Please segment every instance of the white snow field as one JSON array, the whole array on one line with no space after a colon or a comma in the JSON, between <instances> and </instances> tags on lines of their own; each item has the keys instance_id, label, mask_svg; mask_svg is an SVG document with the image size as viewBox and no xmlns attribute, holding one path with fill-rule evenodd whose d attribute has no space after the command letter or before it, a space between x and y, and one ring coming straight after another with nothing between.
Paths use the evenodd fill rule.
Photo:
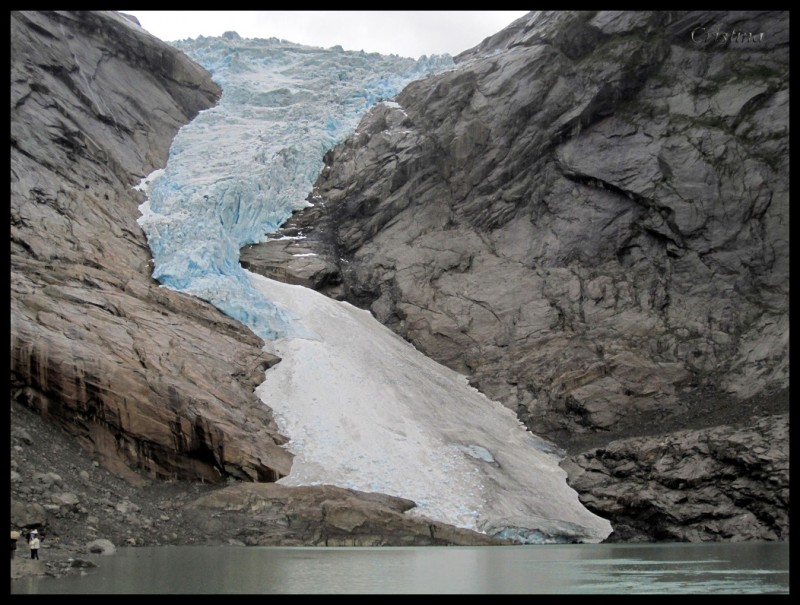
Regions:
<instances>
[{"instance_id":1,"label":"white snow field","mask_svg":"<svg viewBox=\"0 0 800 605\"><path fill-rule=\"evenodd\" d=\"M559 466L560 455L552 445L528 432L512 411L469 386L465 377L431 360L377 321L370 313L300 286L285 284L248 272L253 284L270 300L293 313L299 322L317 335L313 338L288 337L268 342L264 349L281 357L282 361L267 371L266 381L257 388L257 395L273 409L281 432L290 437L289 449L295 456L290 474L278 482L289 485L333 484L362 491L386 493L414 500L418 506L410 513L458 526L531 543L566 541L599 542L612 532L609 522L589 512L566 482L566 473Z\"/></svg>"}]
</instances>

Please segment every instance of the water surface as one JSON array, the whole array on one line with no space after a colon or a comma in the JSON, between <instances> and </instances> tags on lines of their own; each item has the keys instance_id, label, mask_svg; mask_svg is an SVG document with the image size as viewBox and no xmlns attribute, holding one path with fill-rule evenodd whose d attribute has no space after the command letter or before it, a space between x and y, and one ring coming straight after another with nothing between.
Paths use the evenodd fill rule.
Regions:
<instances>
[{"instance_id":1,"label":"water surface","mask_svg":"<svg viewBox=\"0 0 800 605\"><path fill-rule=\"evenodd\" d=\"M123 548L116 555L100 559L100 567L84 575L58 579L43 577L12 580L11 594L468 594L789 594L789 543L716 543L712 544L564 545L481 547L435 547L383 548L181 547Z\"/></svg>"}]
</instances>

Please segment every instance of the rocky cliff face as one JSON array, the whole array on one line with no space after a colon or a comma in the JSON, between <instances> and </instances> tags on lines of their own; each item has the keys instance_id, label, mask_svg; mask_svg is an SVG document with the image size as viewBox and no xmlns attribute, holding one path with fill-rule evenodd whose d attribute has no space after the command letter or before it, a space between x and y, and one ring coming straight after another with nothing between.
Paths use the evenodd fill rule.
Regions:
<instances>
[{"instance_id":1,"label":"rocky cliff face","mask_svg":"<svg viewBox=\"0 0 800 605\"><path fill-rule=\"evenodd\" d=\"M315 206L292 217L282 234L302 232L306 239L274 241L243 249L242 260L252 270L307 284L363 307L431 357L469 376L473 386L515 410L531 430L575 451L595 440L720 424L734 417L766 438L775 434L752 418L788 410L789 252L789 13L560 12L528 15L460 57L457 69L410 84L393 103L381 104L368 114L348 141L331 151L310 200ZM638 538L711 539L722 536L788 537L788 526L766 522L767 531L649 531L639 502L629 499L620 518L638 519ZM580 479L588 506L610 512L595 492L603 489L612 501L631 486L670 478L657 473L665 464L625 476L626 488ZM764 506L788 510L788 499L764 495L788 487L788 475L752 474L745 463L734 472L759 488ZM660 450L636 441L619 447L623 458ZM775 457L788 452L788 416L776 420L782 427ZM588 471L596 471L600 454L572 460ZM705 489L694 480L670 484L683 491ZM622 475L606 468L603 481L617 481Z\"/></svg>"},{"instance_id":2,"label":"rocky cliff face","mask_svg":"<svg viewBox=\"0 0 800 605\"><path fill-rule=\"evenodd\" d=\"M131 188L165 161L175 132L201 110L215 103L221 92L203 69L117 13L11 12L11 397L35 409L79 440L109 468L137 480L134 468L153 478L180 478L215 481L229 474L247 479L272 480L288 472L291 463L267 410L252 393L267 366L277 360L263 355L259 338L209 305L161 288L151 277L150 250L137 220L143 195Z\"/></svg>"},{"instance_id":3,"label":"rocky cliff face","mask_svg":"<svg viewBox=\"0 0 800 605\"><path fill-rule=\"evenodd\" d=\"M724 425L702 430L679 431L655 437L643 437L616 441L606 446L570 458L561 465L569 472L571 485L582 494L582 501L589 508L612 522L614 532L607 542L683 541L697 542L720 541L754 541L789 540L789 424L787 414L764 417L737 428Z\"/></svg>"}]
</instances>

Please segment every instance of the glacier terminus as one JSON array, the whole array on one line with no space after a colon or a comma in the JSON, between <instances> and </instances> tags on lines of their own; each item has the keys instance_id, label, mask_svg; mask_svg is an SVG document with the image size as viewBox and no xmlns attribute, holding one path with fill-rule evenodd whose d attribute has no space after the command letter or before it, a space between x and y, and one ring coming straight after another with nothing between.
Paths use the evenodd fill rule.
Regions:
<instances>
[{"instance_id":1,"label":"glacier terminus","mask_svg":"<svg viewBox=\"0 0 800 605\"><path fill-rule=\"evenodd\" d=\"M294 457L291 473L278 481L289 486L331 484L362 491L385 493L413 500L417 505L409 514L525 543L600 542L612 532L610 523L584 508L559 465L564 452L525 429L513 412L470 387L465 377L427 358L364 311L299 286L285 284L245 271L239 263L239 250L249 243L260 242L303 206L323 165L323 154L354 131L361 117L377 103L393 103L394 97L407 83L443 69L459 69L448 56L421 57L418 61L401 57L303 46L275 39L244 39L230 31L222 36L175 42L176 46L208 70L224 92L218 105L201 113L175 137L166 167L141 184L148 194L139 219L155 259L153 277L166 287L203 299L246 325L264 340L264 349L283 359L268 371L256 394L272 409Z\"/></svg>"}]
</instances>

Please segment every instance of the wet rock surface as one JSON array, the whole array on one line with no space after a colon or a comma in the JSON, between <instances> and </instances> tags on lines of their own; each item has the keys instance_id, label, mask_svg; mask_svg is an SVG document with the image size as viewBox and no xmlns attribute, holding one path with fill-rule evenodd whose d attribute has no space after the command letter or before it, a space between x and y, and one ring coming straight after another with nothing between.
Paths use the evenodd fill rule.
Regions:
<instances>
[{"instance_id":1,"label":"wet rock surface","mask_svg":"<svg viewBox=\"0 0 800 605\"><path fill-rule=\"evenodd\" d=\"M742 426L722 425L707 429L670 432L656 437L644 437L615 441L603 447L568 458L561 466L569 472L570 485L581 494L581 500L589 509L612 522L615 531L606 542L634 542L663 541L684 542L789 540L789 451L785 445L789 439L789 413L764 417Z\"/></svg>"}]
</instances>

